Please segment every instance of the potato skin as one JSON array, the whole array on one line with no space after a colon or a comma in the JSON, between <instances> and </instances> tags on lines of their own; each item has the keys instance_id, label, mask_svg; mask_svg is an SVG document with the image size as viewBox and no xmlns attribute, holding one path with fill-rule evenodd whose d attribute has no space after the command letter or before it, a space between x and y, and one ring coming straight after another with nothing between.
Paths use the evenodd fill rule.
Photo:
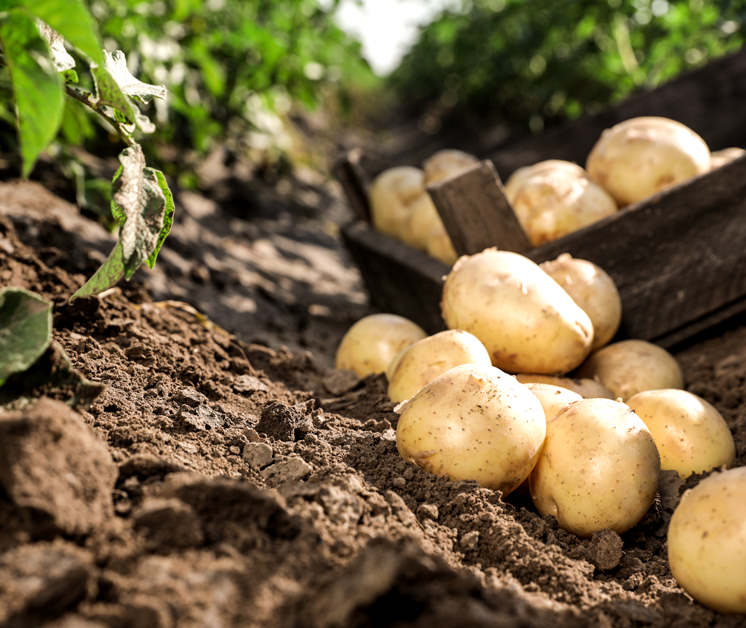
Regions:
<instances>
[{"instance_id":1,"label":"potato skin","mask_svg":"<svg viewBox=\"0 0 746 628\"><path fill-rule=\"evenodd\" d=\"M534 175L541 172L551 170L563 170L569 177L582 178L587 177L587 173L582 167L575 163L563 160L552 159L546 160L527 166L518 169L509 177L504 186L505 195L511 206L514 202L515 196L518 190L524 182Z\"/></svg>"},{"instance_id":2,"label":"potato skin","mask_svg":"<svg viewBox=\"0 0 746 628\"><path fill-rule=\"evenodd\" d=\"M369 198L371 209L371 216L374 227L380 231L392 237L406 241L409 235L409 223L412 213L419 203L424 203L429 200L424 185L424 172L417 168L405 166L386 169L376 177L372 183L369 192ZM426 201L422 200L424 194Z\"/></svg>"},{"instance_id":3,"label":"potato skin","mask_svg":"<svg viewBox=\"0 0 746 628\"><path fill-rule=\"evenodd\" d=\"M679 122L664 117L637 117L622 122L604 131L587 158L586 168L590 177L610 193L620 206L638 202L662 190L709 171L710 167L710 155L709 148L699 135Z\"/></svg>"},{"instance_id":4,"label":"potato skin","mask_svg":"<svg viewBox=\"0 0 746 628\"><path fill-rule=\"evenodd\" d=\"M666 388L683 388L683 377L680 367L672 355L657 345L641 340L626 340L608 345L591 354L576 372L577 376L595 379L612 391L615 395L625 400L642 391Z\"/></svg>"},{"instance_id":5,"label":"potato skin","mask_svg":"<svg viewBox=\"0 0 746 628\"><path fill-rule=\"evenodd\" d=\"M463 256L458 260L445 280L441 305L444 318L449 328L469 331L482 341L490 354L494 365L509 372L527 372L543 374L565 373L576 367L589 352L593 336L592 324L587 315L556 282L529 259L516 253L491 248L471 256Z\"/></svg>"},{"instance_id":6,"label":"potato skin","mask_svg":"<svg viewBox=\"0 0 746 628\"><path fill-rule=\"evenodd\" d=\"M627 400L628 404L650 429L659 451L662 470L676 470L683 479L694 473L701 473L725 465L731 465L735 458L735 445L732 434L721 414L710 404L699 396L680 389L660 389L640 392Z\"/></svg>"},{"instance_id":7,"label":"potato skin","mask_svg":"<svg viewBox=\"0 0 746 628\"><path fill-rule=\"evenodd\" d=\"M621 298L613 280L601 267L587 260L575 258L566 253L553 260L542 263L540 267L564 288L573 299L588 315L593 323L594 335L592 350L595 350L607 344L615 335L621 322L622 312Z\"/></svg>"},{"instance_id":8,"label":"potato skin","mask_svg":"<svg viewBox=\"0 0 746 628\"><path fill-rule=\"evenodd\" d=\"M576 393L585 398L605 398L615 400L616 396L607 388L595 380L586 378L574 378L522 373L516 375L516 379L522 383L526 384L533 383L542 383L564 388Z\"/></svg>"},{"instance_id":9,"label":"potato skin","mask_svg":"<svg viewBox=\"0 0 746 628\"><path fill-rule=\"evenodd\" d=\"M710 168L713 170L733 161L743 156L746 152L744 149L737 147L731 147L711 152L711 161Z\"/></svg>"},{"instance_id":10,"label":"potato skin","mask_svg":"<svg viewBox=\"0 0 746 628\"><path fill-rule=\"evenodd\" d=\"M480 162L475 156L460 150L452 149L443 149L435 153L423 162L423 168L425 176L425 185L436 183L458 175L473 167Z\"/></svg>"},{"instance_id":11,"label":"potato skin","mask_svg":"<svg viewBox=\"0 0 746 628\"><path fill-rule=\"evenodd\" d=\"M399 402L410 398L436 377L456 366L468 363L491 367L491 361L488 352L476 337L464 330L446 330L420 340L403 349L392 361L387 370L387 377L389 381L388 394L392 402Z\"/></svg>"},{"instance_id":12,"label":"potato skin","mask_svg":"<svg viewBox=\"0 0 746 628\"><path fill-rule=\"evenodd\" d=\"M527 383L525 385L539 400L544 410L547 422L552 421L557 415L562 410L570 404L583 398L581 395L566 388L549 384L539 383Z\"/></svg>"},{"instance_id":13,"label":"potato skin","mask_svg":"<svg viewBox=\"0 0 746 628\"><path fill-rule=\"evenodd\" d=\"M337 369L353 371L361 377L372 374L385 372L392 359L404 348L426 336L424 330L410 320L394 314L373 314L357 321L344 335L336 352L335 365Z\"/></svg>"},{"instance_id":14,"label":"potato skin","mask_svg":"<svg viewBox=\"0 0 746 628\"><path fill-rule=\"evenodd\" d=\"M397 428L397 447L402 457L437 475L456 480L474 480L483 486L498 490L507 495L522 483L533 467L540 452L546 431L544 412L537 398L513 377L494 367L469 364L452 368L432 381L402 407Z\"/></svg>"},{"instance_id":15,"label":"potato skin","mask_svg":"<svg viewBox=\"0 0 746 628\"><path fill-rule=\"evenodd\" d=\"M669 562L672 573L681 586L698 602L724 613L746 613L746 505L746 467L739 467L719 473L713 473L693 488L685 492L670 521L667 540Z\"/></svg>"},{"instance_id":16,"label":"potato skin","mask_svg":"<svg viewBox=\"0 0 746 628\"><path fill-rule=\"evenodd\" d=\"M605 399L585 399L570 404L548 423L545 445L529 480L530 491L536 507L542 515L550 514L556 518L561 527L580 536L590 536L594 532L607 528L622 533L636 524L652 504L656 493L660 466L658 453L650 431L626 404Z\"/></svg>"}]
</instances>

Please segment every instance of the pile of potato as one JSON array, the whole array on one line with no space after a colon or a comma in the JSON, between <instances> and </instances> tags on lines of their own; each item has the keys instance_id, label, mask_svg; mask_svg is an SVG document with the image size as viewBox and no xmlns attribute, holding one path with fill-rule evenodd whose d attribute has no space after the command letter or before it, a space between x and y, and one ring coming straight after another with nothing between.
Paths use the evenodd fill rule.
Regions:
<instances>
[{"instance_id":1,"label":"pile of potato","mask_svg":"<svg viewBox=\"0 0 746 628\"><path fill-rule=\"evenodd\" d=\"M627 120L605 131L588 156L585 169L571 162L553 159L519 169L505 182L505 195L533 246L558 238L615 213L619 208L641 201L658 192L734 160L745 153L741 148L729 148L711 153L705 142L695 132L676 121L661 117L640 117ZM456 259L456 253L426 189L427 185L456 176L479 163L475 157L456 150L443 150L426 159L422 170L409 166L392 168L383 172L374 180L369 193L373 226L382 231L451 265Z\"/></svg>"},{"instance_id":2,"label":"pile of potato","mask_svg":"<svg viewBox=\"0 0 746 628\"><path fill-rule=\"evenodd\" d=\"M378 314L363 318L347 332L337 352L337 367L354 370L360 377L385 371L391 399L398 404L397 446L402 457L435 474L457 480L473 480L507 495L526 481L538 512L554 516L562 527L584 537L606 528L622 533L636 524L651 506L657 492L659 469L673 469L683 477L733 464L736 448L727 424L715 408L697 396L683 390L683 377L675 358L661 348L639 339L609 343L620 325L621 305L618 292L611 278L598 265L566 255L540 266L516 253L489 248L476 255L460 257L445 280L441 308L448 330L429 336L415 324L394 315ZM671 568L684 587L700 600L718 609L746 612L746 600L736 595L746 584L724 587L701 574L742 572L746 561L746 526L714 526L702 541L695 538L702 525L698 512L711 506L729 522L746 515L746 468L712 475L713 488L697 492L704 482L685 496L671 523L669 543ZM698 561L708 562L702 573Z\"/></svg>"}]
</instances>

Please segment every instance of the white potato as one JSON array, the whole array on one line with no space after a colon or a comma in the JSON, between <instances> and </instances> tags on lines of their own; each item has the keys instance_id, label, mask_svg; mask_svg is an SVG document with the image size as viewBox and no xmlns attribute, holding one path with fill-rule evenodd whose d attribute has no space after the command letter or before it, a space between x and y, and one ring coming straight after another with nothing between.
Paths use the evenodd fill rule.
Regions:
<instances>
[{"instance_id":1,"label":"white potato","mask_svg":"<svg viewBox=\"0 0 746 628\"><path fill-rule=\"evenodd\" d=\"M583 168L575 163L563 160L552 159L543 161L517 169L508 179L504 185L504 190L506 198L512 205L518 190L525 181L532 176L543 171L550 170L563 170L569 177L586 178L587 174Z\"/></svg>"},{"instance_id":2,"label":"white potato","mask_svg":"<svg viewBox=\"0 0 746 628\"><path fill-rule=\"evenodd\" d=\"M351 370L361 377L372 374L385 372L392 359L404 348L426 336L424 330L410 320L394 314L373 314L357 321L344 335L337 350L336 357L336 369Z\"/></svg>"},{"instance_id":3,"label":"white potato","mask_svg":"<svg viewBox=\"0 0 746 628\"><path fill-rule=\"evenodd\" d=\"M589 176L611 194L620 206L640 201L662 190L704 173L710 170L710 151L703 139L693 131L681 123L662 117L638 117L624 121L604 131L602 135L589 154L586 165Z\"/></svg>"},{"instance_id":4,"label":"white potato","mask_svg":"<svg viewBox=\"0 0 746 628\"><path fill-rule=\"evenodd\" d=\"M412 246L421 250L426 250L433 232L440 230L445 234L445 228L435 206L427 192L425 192L414 202L411 205L412 212L405 228L402 239Z\"/></svg>"},{"instance_id":5,"label":"white potato","mask_svg":"<svg viewBox=\"0 0 746 628\"><path fill-rule=\"evenodd\" d=\"M711 152L711 169L713 170L733 161L743 156L746 152L744 149L736 147L731 147Z\"/></svg>"},{"instance_id":6,"label":"white potato","mask_svg":"<svg viewBox=\"0 0 746 628\"><path fill-rule=\"evenodd\" d=\"M519 254L492 248L471 256L461 256L445 280L441 307L447 326L452 329L463 329L475 335L486 347L495 366L511 372L528 372L546 374L564 373L576 367L589 352L593 336L592 324L587 315L557 283L529 259Z\"/></svg>"},{"instance_id":7,"label":"white potato","mask_svg":"<svg viewBox=\"0 0 746 628\"><path fill-rule=\"evenodd\" d=\"M461 364L476 364L484 366L491 366L490 356L480 341L474 335L462 330L447 330L422 339L408 346L396 356L387 370L387 376L389 381L388 394L391 401L398 402L411 398L428 383L446 371Z\"/></svg>"},{"instance_id":8,"label":"white potato","mask_svg":"<svg viewBox=\"0 0 746 628\"><path fill-rule=\"evenodd\" d=\"M642 420L626 404L606 399L584 399L570 404L547 424L547 434L543 450L529 480L530 491L536 507L542 515L550 514L556 518L561 527L580 536L588 536L603 529L611 529L621 533L635 525L652 504L656 493L659 469L659 457L653 438Z\"/></svg>"},{"instance_id":9,"label":"white potato","mask_svg":"<svg viewBox=\"0 0 746 628\"><path fill-rule=\"evenodd\" d=\"M458 257L451 240L441 222L441 228L437 229L431 232L427 245L427 251L429 255L449 265L454 264Z\"/></svg>"},{"instance_id":10,"label":"white potato","mask_svg":"<svg viewBox=\"0 0 746 628\"><path fill-rule=\"evenodd\" d=\"M683 388L683 377L680 367L672 355L657 345L641 340L625 340L608 345L591 354L575 373L580 377L585 377L597 380L624 401L641 391L666 388Z\"/></svg>"},{"instance_id":11,"label":"white potato","mask_svg":"<svg viewBox=\"0 0 746 628\"><path fill-rule=\"evenodd\" d=\"M739 467L719 473L713 473L691 489L685 492L670 521L667 538L668 558L672 573L681 586L698 602L724 613L746 613L746 467Z\"/></svg>"},{"instance_id":12,"label":"white potato","mask_svg":"<svg viewBox=\"0 0 746 628\"><path fill-rule=\"evenodd\" d=\"M564 388L576 393L585 398L601 398L616 399L616 396L607 388L600 383L592 379L584 378L574 378L535 374L529 374L523 373L515 376L520 382L525 384L534 383L540 383L547 384Z\"/></svg>"},{"instance_id":13,"label":"white potato","mask_svg":"<svg viewBox=\"0 0 746 628\"><path fill-rule=\"evenodd\" d=\"M542 383L527 383L526 386L539 400L544 410L547 423L555 418L559 412L571 403L581 400L583 397L577 393L563 387Z\"/></svg>"},{"instance_id":14,"label":"white potato","mask_svg":"<svg viewBox=\"0 0 746 628\"><path fill-rule=\"evenodd\" d=\"M453 480L475 480L485 487L500 490L505 496L520 485L533 468L542 446L546 430L546 422L544 412L537 398L513 377L494 367L469 364L452 368L432 381L402 407L397 428L397 446L402 457L437 475L446 476Z\"/></svg>"},{"instance_id":15,"label":"white potato","mask_svg":"<svg viewBox=\"0 0 746 628\"><path fill-rule=\"evenodd\" d=\"M537 245L556 239L615 213L617 209L615 201L598 185L586 177L579 177L571 169L564 168L547 168L528 174L516 189L511 202L512 207L520 223L532 244Z\"/></svg>"},{"instance_id":16,"label":"white potato","mask_svg":"<svg viewBox=\"0 0 746 628\"><path fill-rule=\"evenodd\" d=\"M647 425L656 443L661 459L661 469L677 471L680 476L685 478L694 473L701 473L725 465L731 465L735 458L735 443L727 424L719 412L708 402L696 395L680 389L659 389L640 392L630 398L626 402Z\"/></svg>"},{"instance_id":17,"label":"white potato","mask_svg":"<svg viewBox=\"0 0 746 628\"><path fill-rule=\"evenodd\" d=\"M392 237L402 240L409 237L409 224L413 211L421 204L430 200L425 189L423 171L417 168L406 166L402 166L385 170L374 179L369 191L369 197L372 221L375 228Z\"/></svg>"},{"instance_id":18,"label":"white potato","mask_svg":"<svg viewBox=\"0 0 746 628\"><path fill-rule=\"evenodd\" d=\"M479 161L476 157L461 150L449 149L443 149L430 156L423 164L426 185L442 181L456 176L477 165Z\"/></svg>"},{"instance_id":19,"label":"white potato","mask_svg":"<svg viewBox=\"0 0 746 628\"><path fill-rule=\"evenodd\" d=\"M612 339L619 327L622 315L622 305L620 295L612 278L599 266L589 261L573 257L566 253L553 260L542 263L540 267L564 288L573 299L588 315L593 323L594 335L592 351L605 345Z\"/></svg>"}]
</instances>

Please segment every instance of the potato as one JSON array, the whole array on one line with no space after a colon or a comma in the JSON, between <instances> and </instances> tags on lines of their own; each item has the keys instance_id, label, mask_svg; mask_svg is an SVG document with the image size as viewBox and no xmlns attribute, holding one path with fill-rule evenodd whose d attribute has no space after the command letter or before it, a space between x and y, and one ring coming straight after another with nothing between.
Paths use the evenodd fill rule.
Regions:
<instances>
[{"instance_id":1,"label":"potato","mask_svg":"<svg viewBox=\"0 0 746 628\"><path fill-rule=\"evenodd\" d=\"M402 457L435 474L455 480L475 480L483 486L508 494L521 484L533 468L542 446L546 430L546 422L544 412L536 396L511 376L494 367L468 364L454 367L432 381L402 406L397 429L397 446Z\"/></svg>"},{"instance_id":2,"label":"potato","mask_svg":"<svg viewBox=\"0 0 746 628\"><path fill-rule=\"evenodd\" d=\"M610 390L595 380L585 378L577 379L565 377L523 373L516 375L516 379L524 384L535 383L547 384L567 389L578 394L584 398L606 398L614 400L616 397Z\"/></svg>"},{"instance_id":3,"label":"potato","mask_svg":"<svg viewBox=\"0 0 746 628\"><path fill-rule=\"evenodd\" d=\"M588 156L586 167L590 177L610 193L620 206L640 201L662 190L704 173L710 170L710 151L703 139L692 130L676 121L661 117L638 117L624 121L604 131Z\"/></svg>"},{"instance_id":4,"label":"potato","mask_svg":"<svg viewBox=\"0 0 746 628\"><path fill-rule=\"evenodd\" d=\"M731 147L712 152L711 155L710 169L713 170L733 161L746 154L744 149L736 147Z\"/></svg>"},{"instance_id":5,"label":"potato","mask_svg":"<svg viewBox=\"0 0 746 628\"><path fill-rule=\"evenodd\" d=\"M572 162L561 160L552 159L543 161L517 169L508 179L504 186L505 195L508 201L513 204L516 192L525 181L533 175L546 170L564 170L568 176L573 176L579 178L586 178L587 174L583 168Z\"/></svg>"},{"instance_id":6,"label":"potato","mask_svg":"<svg viewBox=\"0 0 746 628\"><path fill-rule=\"evenodd\" d=\"M526 386L539 400L544 410L547 423L555 418L558 413L571 403L581 400L583 397L577 393L563 387L542 383L527 383Z\"/></svg>"},{"instance_id":7,"label":"potato","mask_svg":"<svg viewBox=\"0 0 746 628\"><path fill-rule=\"evenodd\" d=\"M369 191L372 220L374 227L383 233L401 240L409 236L409 223L412 214L418 205L430 200L424 186L424 172L417 168L405 166L385 170L374 179Z\"/></svg>"},{"instance_id":8,"label":"potato","mask_svg":"<svg viewBox=\"0 0 746 628\"><path fill-rule=\"evenodd\" d=\"M427 244L427 250L428 254L451 266L457 260L458 256L452 243L444 227L440 230L434 230L431 234Z\"/></svg>"},{"instance_id":9,"label":"potato","mask_svg":"<svg viewBox=\"0 0 746 628\"><path fill-rule=\"evenodd\" d=\"M516 253L491 248L471 256L462 256L453 267L445 281L441 306L446 325L452 329L463 329L475 335L485 345L495 366L511 372L528 372L544 374L565 373L579 364L589 352L593 336L592 324L587 315L556 282L529 259Z\"/></svg>"},{"instance_id":10,"label":"potato","mask_svg":"<svg viewBox=\"0 0 746 628\"><path fill-rule=\"evenodd\" d=\"M388 394L391 401L398 402L411 398L428 383L446 371L458 365L470 363L485 366L491 366L491 361L486 349L476 337L464 330L447 330L420 340L403 349L387 369L387 376L389 381Z\"/></svg>"},{"instance_id":11,"label":"potato","mask_svg":"<svg viewBox=\"0 0 746 628\"><path fill-rule=\"evenodd\" d=\"M446 233L444 226L435 206L426 191L416 201L411 204L412 211L410 217L405 226L402 236L402 240L414 247L425 251L434 231L440 231Z\"/></svg>"},{"instance_id":12,"label":"potato","mask_svg":"<svg viewBox=\"0 0 746 628\"><path fill-rule=\"evenodd\" d=\"M543 450L528 482L534 503L542 515L550 514L556 518L561 527L580 536L590 536L595 532L607 528L622 533L636 524L652 504L656 493L660 463L654 440L644 423L626 404L606 399L586 399L570 404L547 424L547 434Z\"/></svg>"},{"instance_id":13,"label":"potato","mask_svg":"<svg viewBox=\"0 0 746 628\"><path fill-rule=\"evenodd\" d=\"M554 260L541 263L540 267L564 288L573 299L590 317L594 330L593 351L605 345L613 338L621 322L622 310L621 298L614 282L604 270L590 261L574 258L570 254L564 253Z\"/></svg>"},{"instance_id":14,"label":"potato","mask_svg":"<svg viewBox=\"0 0 746 628\"><path fill-rule=\"evenodd\" d=\"M373 314L360 319L344 334L336 354L336 369L352 370L361 377L377 373L383 373L393 358L404 348L426 336L424 330L410 320L394 314Z\"/></svg>"},{"instance_id":15,"label":"potato","mask_svg":"<svg viewBox=\"0 0 746 628\"><path fill-rule=\"evenodd\" d=\"M608 345L592 354L575 373L580 377L595 379L625 401L641 391L668 388L683 388L683 377L680 367L673 356L657 345L641 340L626 340Z\"/></svg>"},{"instance_id":16,"label":"potato","mask_svg":"<svg viewBox=\"0 0 746 628\"><path fill-rule=\"evenodd\" d=\"M423 167L425 176L425 185L429 185L435 183L454 177L477 165L479 161L476 157L463 151L451 149L446 149L436 152L423 163Z\"/></svg>"},{"instance_id":17,"label":"potato","mask_svg":"<svg viewBox=\"0 0 746 628\"><path fill-rule=\"evenodd\" d=\"M660 389L641 392L629 398L626 402L647 425L656 443L661 459L661 467L665 470L675 470L683 479L694 473L705 472L724 465L731 465L735 458L735 443L727 424L719 412L708 402L696 395L679 389Z\"/></svg>"},{"instance_id":18,"label":"potato","mask_svg":"<svg viewBox=\"0 0 746 628\"><path fill-rule=\"evenodd\" d=\"M689 490L685 492L670 521L667 539L669 564L673 575L682 587L697 601L723 613L746 613L746 519L746 467L740 467L719 473L714 473Z\"/></svg>"},{"instance_id":19,"label":"potato","mask_svg":"<svg viewBox=\"0 0 746 628\"><path fill-rule=\"evenodd\" d=\"M578 176L571 169L563 168L545 168L528 174L518 186L510 201L516 216L532 244L537 245L553 240L617 212L616 202L600 187L588 178Z\"/></svg>"}]
</instances>

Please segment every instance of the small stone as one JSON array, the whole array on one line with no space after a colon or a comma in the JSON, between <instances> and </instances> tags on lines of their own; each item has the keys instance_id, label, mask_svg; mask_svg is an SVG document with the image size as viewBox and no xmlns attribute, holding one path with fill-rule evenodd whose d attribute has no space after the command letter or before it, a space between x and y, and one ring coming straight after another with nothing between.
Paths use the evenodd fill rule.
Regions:
<instances>
[{"instance_id":1,"label":"small stone","mask_svg":"<svg viewBox=\"0 0 746 628\"><path fill-rule=\"evenodd\" d=\"M276 462L265 469L262 473L269 483L276 485L286 482L299 480L310 473L313 469L312 466L299 457L295 456Z\"/></svg>"},{"instance_id":2,"label":"small stone","mask_svg":"<svg viewBox=\"0 0 746 628\"><path fill-rule=\"evenodd\" d=\"M437 505L422 503L417 509L417 514L420 519L431 519L437 522L439 515L439 511Z\"/></svg>"},{"instance_id":3,"label":"small stone","mask_svg":"<svg viewBox=\"0 0 746 628\"><path fill-rule=\"evenodd\" d=\"M238 393L250 394L256 392L266 392L269 390L268 386L257 377L249 375L241 375L235 379L233 383L233 390Z\"/></svg>"},{"instance_id":4,"label":"small stone","mask_svg":"<svg viewBox=\"0 0 746 628\"><path fill-rule=\"evenodd\" d=\"M263 407L260 420L256 427L257 431L273 437L283 441L301 440L305 435L313 430L313 423L311 417L306 415L304 405L291 406L272 400Z\"/></svg>"},{"instance_id":5,"label":"small stone","mask_svg":"<svg viewBox=\"0 0 746 628\"><path fill-rule=\"evenodd\" d=\"M195 430L207 430L221 428L225 423L225 416L206 405L201 405L194 410L184 404L178 414L178 418L185 424Z\"/></svg>"},{"instance_id":6,"label":"small stone","mask_svg":"<svg viewBox=\"0 0 746 628\"><path fill-rule=\"evenodd\" d=\"M460 542L461 547L468 549L472 549L476 547L478 543L479 539L479 531L473 530L466 533L461 537Z\"/></svg>"},{"instance_id":7,"label":"small stone","mask_svg":"<svg viewBox=\"0 0 746 628\"><path fill-rule=\"evenodd\" d=\"M623 556L623 542L618 533L612 530L606 529L593 533L590 541L589 556L592 563L600 570L609 570L618 566Z\"/></svg>"},{"instance_id":8,"label":"small stone","mask_svg":"<svg viewBox=\"0 0 746 628\"><path fill-rule=\"evenodd\" d=\"M239 455L241 452L241 448L237 446L230 446L229 448L229 452L234 455Z\"/></svg>"},{"instance_id":9,"label":"small stone","mask_svg":"<svg viewBox=\"0 0 746 628\"><path fill-rule=\"evenodd\" d=\"M327 391L334 395L341 395L354 389L361 381L360 377L352 371L348 370L332 370L327 373L323 380L323 384Z\"/></svg>"},{"instance_id":10,"label":"small stone","mask_svg":"<svg viewBox=\"0 0 746 628\"><path fill-rule=\"evenodd\" d=\"M198 391L193 387L189 386L182 389L176 394L175 399L178 402L193 407L197 407L203 404L207 403L207 397Z\"/></svg>"},{"instance_id":11,"label":"small stone","mask_svg":"<svg viewBox=\"0 0 746 628\"><path fill-rule=\"evenodd\" d=\"M403 477L399 476L398 476L394 478L393 477L392 484L397 488L402 488L406 486L407 481Z\"/></svg>"},{"instance_id":12,"label":"small stone","mask_svg":"<svg viewBox=\"0 0 746 628\"><path fill-rule=\"evenodd\" d=\"M245 445L243 451L243 459L247 461L250 466L257 468L261 468L267 465L272 461L273 455L272 447L266 443L260 442L250 442Z\"/></svg>"},{"instance_id":13,"label":"small stone","mask_svg":"<svg viewBox=\"0 0 746 628\"><path fill-rule=\"evenodd\" d=\"M254 428L246 428L243 430L243 434L248 442L262 442L262 438Z\"/></svg>"}]
</instances>

